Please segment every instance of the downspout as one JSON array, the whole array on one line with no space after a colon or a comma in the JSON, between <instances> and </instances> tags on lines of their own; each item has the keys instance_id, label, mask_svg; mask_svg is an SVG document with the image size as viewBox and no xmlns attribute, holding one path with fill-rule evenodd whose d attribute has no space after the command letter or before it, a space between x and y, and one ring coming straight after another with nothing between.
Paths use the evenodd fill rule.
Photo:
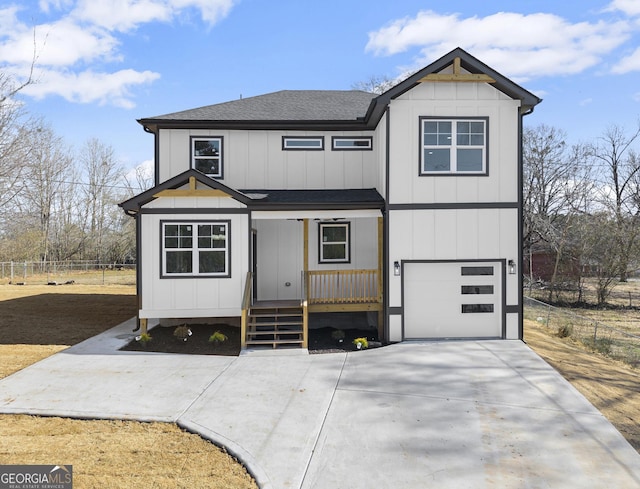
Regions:
<instances>
[{"instance_id":1,"label":"downspout","mask_svg":"<svg viewBox=\"0 0 640 489\"><path fill-rule=\"evenodd\" d=\"M140 247L141 239L141 215L139 211L133 216L136 221L136 290L138 311L136 315L137 319L136 323L136 327L133 332L139 331L141 326L139 313L142 308L142 282L141 245Z\"/></svg>"},{"instance_id":2,"label":"downspout","mask_svg":"<svg viewBox=\"0 0 640 489\"><path fill-rule=\"evenodd\" d=\"M523 265L523 213L524 198L523 191L524 172L523 163L523 120L525 116L533 113L535 107L531 107L527 110L520 112L518 127L518 187L520 191L518 197L518 263L518 295L519 299L518 304L518 339L524 342L524 302L523 279L522 267Z\"/></svg>"}]
</instances>

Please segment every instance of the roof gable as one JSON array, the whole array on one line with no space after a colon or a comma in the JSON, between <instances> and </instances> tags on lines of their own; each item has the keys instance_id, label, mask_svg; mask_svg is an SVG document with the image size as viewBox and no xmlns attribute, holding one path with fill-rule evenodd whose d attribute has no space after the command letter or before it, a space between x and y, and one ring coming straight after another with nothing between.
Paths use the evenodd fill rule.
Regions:
<instances>
[{"instance_id":1,"label":"roof gable","mask_svg":"<svg viewBox=\"0 0 640 489\"><path fill-rule=\"evenodd\" d=\"M477 82L491 83L497 89L513 99L519 99L522 103L522 113L527 113L543 100L541 99L472 56L461 48L457 48L412 75L377 97L372 103L367 114L367 121L379 121L388 103L423 82L436 81L439 73L451 66L455 72L460 68L464 69L469 75L459 77L457 81ZM452 78L446 81L456 81Z\"/></svg>"},{"instance_id":2,"label":"roof gable","mask_svg":"<svg viewBox=\"0 0 640 489\"><path fill-rule=\"evenodd\" d=\"M141 207L157 198L165 196L186 196L189 191L196 197L198 194L197 183L199 183L212 191L200 191L201 196L228 196L246 205L252 200L248 196L229 187L216 180L209 177L197 170L190 169L170 179L119 204L120 207L128 214L133 215L137 213ZM188 184L190 190L178 190Z\"/></svg>"}]
</instances>

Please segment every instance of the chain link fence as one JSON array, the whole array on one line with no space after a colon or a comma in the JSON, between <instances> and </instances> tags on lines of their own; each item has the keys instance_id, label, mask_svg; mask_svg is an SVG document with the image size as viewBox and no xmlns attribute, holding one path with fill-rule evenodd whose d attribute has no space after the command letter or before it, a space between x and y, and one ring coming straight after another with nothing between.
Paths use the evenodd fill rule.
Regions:
<instances>
[{"instance_id":1,"label":"chain link fence","mask_svg":"<svg viewBox=\"0 0 640 489\"><path fill-rule=\"evenodd\" d=\"M591 349L607 356L624 362L634 367L640 366L640 336L622 330L593 319L580 316L566 309L556 307L528 297L524 297L524 318L535 321L548 329L550 333L556 334L561 337L569 337L583 344Z\"/></svg>"},{"instance_id":2,"label":"chain link fence","mask_svg":"<svg viewBox=\"0 0 640 489\"><path fill-rule=\"evenodd\" d=\"M107 285L111 284L126 285L135 285L136 277L136 265L129 263L124 264L116 263L100 263L96 261L72 261L56 262L52 261L42 262L11 262L0 262L0 283L24 284L29 283L51 284L80 283L94 285L98 284Z\"/></svg>"}]
</instances>

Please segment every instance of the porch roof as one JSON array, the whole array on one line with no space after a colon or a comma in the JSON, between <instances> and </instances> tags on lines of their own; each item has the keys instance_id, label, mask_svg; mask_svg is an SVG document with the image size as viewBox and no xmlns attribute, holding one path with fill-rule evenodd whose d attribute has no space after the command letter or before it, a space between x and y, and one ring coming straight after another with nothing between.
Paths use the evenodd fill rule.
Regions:
<instances>
[{"instance_id":1,"label":"porch roof","mask_svg":"<svg viewBox=\"0 0 640 489\"><path fill-rule=\"evenodd\" d=\"M258 210L326 210L355 209L383 209L385 201L375 188L368 189L323 189L289 190L258 189L240 190L242 194L251 198L251 208Z\"/></svg>"}]
</instances>

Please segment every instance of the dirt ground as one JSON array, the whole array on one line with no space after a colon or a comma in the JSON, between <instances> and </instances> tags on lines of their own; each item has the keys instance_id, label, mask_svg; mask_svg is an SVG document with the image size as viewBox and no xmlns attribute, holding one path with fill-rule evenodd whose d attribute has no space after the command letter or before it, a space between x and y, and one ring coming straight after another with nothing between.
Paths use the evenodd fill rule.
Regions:
<instances>
[{"instance_id":1,"label":"dirt ground","mask_svg":"<svg viewBox=\"0 0 640 489\"><path fill-rule=\"evenodd\" d=\"M0 464L47 464L74 465L74 488L96 488L150 487L163 489L184 488L256 489L257 485L243 467L223 450L198 436L184 431L172 424L122 421L80 420L13 415L0 415ZM0 379L56 352L105 330L135 315L136 309L135 287L119 285L85 285L79 284L55 286L37 285L0 285Z\"/></svg>"},{"instance_id":2,"label":"dirt ground","mask_svg":"<svg viewBox=\"0 0 640 489\"><path fill-rule=\"evenodd\" d=\"M640 417L640 372L612 359L587 351L578 344L569 339L561 339L550 330L536 322L526 320L524 327L524 341L537 353L569 381L614 425L636 450L640 452L640 428L638 424Z\"/></svg>"}]
</instances>

